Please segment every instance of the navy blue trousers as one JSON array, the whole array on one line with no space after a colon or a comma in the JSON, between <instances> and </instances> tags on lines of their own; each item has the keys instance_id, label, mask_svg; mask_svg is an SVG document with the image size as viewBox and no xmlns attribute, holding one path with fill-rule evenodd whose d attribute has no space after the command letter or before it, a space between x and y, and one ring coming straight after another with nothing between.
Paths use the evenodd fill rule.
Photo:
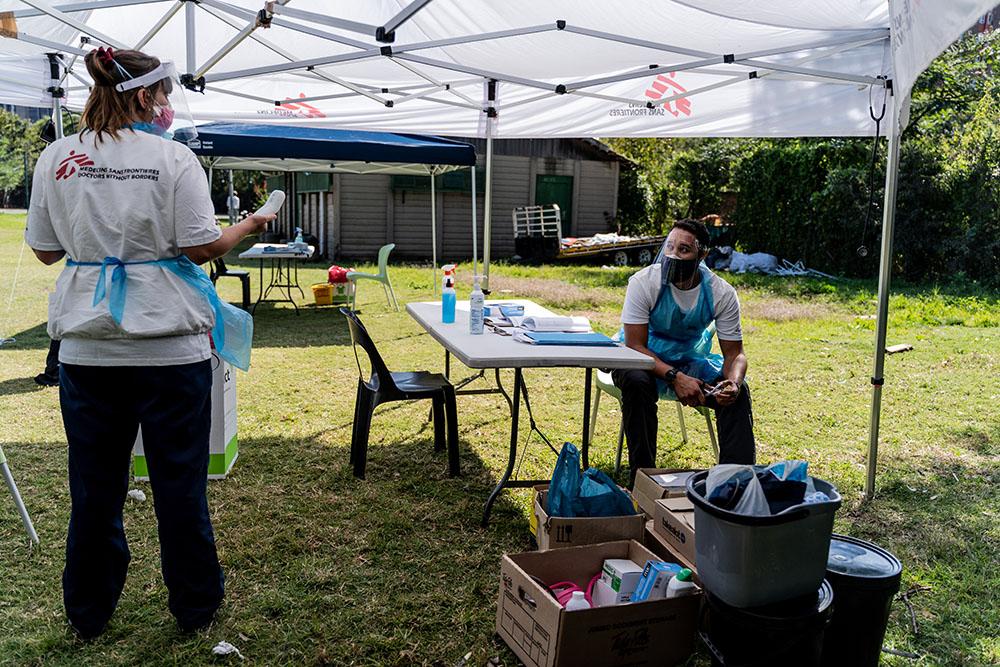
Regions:
<instances>
[{"instance_id":1,"label":"navy blue trousers","mask_svg":"<svg viewBox=\"0 0 1000 667\"><path fill-rule=\"evenodd\" d=\"M68 619L83 636L101 633L114 611L123 588L130 559L122 515L129 484L131 452L141 423L159 535L162 574L168 590L170 610L182 628L192 629L207 623L223 600L225 579L218 561L206 496L211 410L212 361L157 367L106 367L60 364L60 403L68 444L68 472L72 505L66 547L66 564L63 574L64 603Z\"/></svg>"}]
</instances>

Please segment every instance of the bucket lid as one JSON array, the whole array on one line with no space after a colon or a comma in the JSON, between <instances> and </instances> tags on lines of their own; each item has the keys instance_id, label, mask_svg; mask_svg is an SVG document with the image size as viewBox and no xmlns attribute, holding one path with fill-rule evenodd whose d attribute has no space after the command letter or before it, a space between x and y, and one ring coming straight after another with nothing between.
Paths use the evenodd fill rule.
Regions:
<instances>
[{"instance_id":1,"label":"bucket lid","mask_svg":"<svg viewBox=\"0 0 1000 667\"><path fill-rule=\"evenodd\" d=\"M894 555L872 543L848 536L833 534L831 538L827 567L828 572L857 580L865 580L873 585L884 586L892 585L893 580L897 585L903 569L901 563Z\"/></svg>"}]
</instances>

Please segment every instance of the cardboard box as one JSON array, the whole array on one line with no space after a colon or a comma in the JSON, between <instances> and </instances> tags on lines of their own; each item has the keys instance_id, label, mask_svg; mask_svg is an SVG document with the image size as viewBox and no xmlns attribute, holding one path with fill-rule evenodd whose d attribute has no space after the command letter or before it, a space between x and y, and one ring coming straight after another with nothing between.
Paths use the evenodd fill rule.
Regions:
<instances>
[{"instance_id":1,"label":"cardboard box","mask_svg":"<svg viewBox=\"0 0 1000 667\"><path fill-rule=\"evenodd\" d=\"M690 500L685 498L669 498L657 500L655 504L654 519L655 531L661 535L672 548L674 552L692 562L696 562L695 537L695 518L694 507Z\"/></svg>"},{"instance_id":2,"label":"cardboard box","mask_svg":"<svg viewBox=\"0 0 1000 667\"><path fill-rule=\"evenodd\" d=\"M643 566L626 559L609 559L604 562L601 574L601 581L607 585L616 594L614 604L629 602L643 573Z\"/></svg>"},{"instance_id":3,"label":"cardboard box","mask_svg":"<svg viewBox=\"0 0 1000 667\"><path fill-rule=\"evenodd\" d=\"M613 667L628 665L632 667L676 665L686 660L693 650L697 617L701 594L672 599L652 600L629 604L567 612L556 601L532 576L549 583L570 580L584 588L609 558L627 558L640 565L656 556L637 541L629 540L553 550L506 555L502 558L499 597L496 622L496 631L528 667L608 666Z\"/></svg>"},{"instance_id":4,"label":"cardboard box","mask_svg":"<svg viewBox=\"0 0 1000 667\"><path fill-rule=\"evenodd\" d=\"M210 454L208 472L208 479L223 479L228 475L238 456L236 381L236 368L222 360L213 348L211 360L213 371L213 382L211 392L212 409L210 439ZM142 444L142 432L140 428L133 451L133 469L135 480L148 481L148 467Z\"/></svg>"},{"instance_id":5,"label":"cardboard box","mask_svg":"<svg viewBox=\"0 0 1000 667\"><path fill-rule=\"evenodd\" d=\"M629 516L605 517L585 517L573 518L551 517L547 514L547 505L548 485L539 485L535 487L534 520L536 540L540 551L620 540L636 539L641 542L646 518L641 514Z\"/></svg>"},{"instance_id":6,"label":"cardboard box","mask_svg":"<svg viewBox=\"0 0 1000 667\"><path fill-rule=\"evenodd\" d=\"M646 513L649 518L653 518L655 501L662 498L677 497L682 497L686 495L685 490L686 478L693 473L700 472L700 470L663 468L640 468L637 472L633 486L632 497L642 511ZM665 479L675 478L665 485Z\"/></svg>"},{"instance_id":7,"label":"cardboard box","mask_svg":"<svg viewBox=\"0 0 1000 667\"><path fill-rule=\"evenodd\" d=\"M700 586L700 580L697 576L697 570L694 561L675 553L674 548L660 533L655 530L655 520L649 520L646 524L644 535L644 545L660 559L664 561L677 563L691 570L695 573L695 581Z\"/></svg>"}]
</instances>

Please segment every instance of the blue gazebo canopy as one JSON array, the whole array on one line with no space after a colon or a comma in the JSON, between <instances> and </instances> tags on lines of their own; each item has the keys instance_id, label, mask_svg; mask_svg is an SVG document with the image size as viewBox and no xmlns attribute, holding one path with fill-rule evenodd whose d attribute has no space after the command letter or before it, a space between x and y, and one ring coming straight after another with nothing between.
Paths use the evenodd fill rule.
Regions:
<instances>
[{"instance_id":1,"label":"blue gazebo canopy","mask_svg":"<svg viewBox=\"0 0 1000 667\"><path fill-rule=\"evenodd\" d=\"M271 171L345 172L350 173L396 173L427 174L432 170L438 173L460 167L474 166L476 162L475 149L469 144L433 136L316 128L289 125L238 123L212 123L198 127L198 137L187 143L194 153L204 158L212 168Z\"/></svg>"}]
</instances>

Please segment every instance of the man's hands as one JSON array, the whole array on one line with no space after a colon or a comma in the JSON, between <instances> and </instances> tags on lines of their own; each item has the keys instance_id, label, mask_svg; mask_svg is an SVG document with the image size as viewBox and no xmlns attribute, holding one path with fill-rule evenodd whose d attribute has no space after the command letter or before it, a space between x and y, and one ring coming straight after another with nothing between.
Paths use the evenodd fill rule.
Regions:
<instances>
[{"instance_id":1,"label":"man's hands","mask_svg":"<svg viewBox=\"0 0 1000 667\"><path fill-rule=\"evenodd\" d=\"M684 405L690 407L696 407L704 404L704 394L702 388L702 382L695 378L679 372L673 384L673 389L679 401Z\"/></svg>"},{"instance_id":2,"label":"man's hands","mask_svg":"<svg viewBox=\"0 0 1000 667\"><path fill-rule=\"evenodd\" d=\"M717 404L723 407L731 405L735 402L739 395L740 391L740 385L729 379L724 379L708 390L706 394L714 397Z\"/></svg>"}]
</instances>

